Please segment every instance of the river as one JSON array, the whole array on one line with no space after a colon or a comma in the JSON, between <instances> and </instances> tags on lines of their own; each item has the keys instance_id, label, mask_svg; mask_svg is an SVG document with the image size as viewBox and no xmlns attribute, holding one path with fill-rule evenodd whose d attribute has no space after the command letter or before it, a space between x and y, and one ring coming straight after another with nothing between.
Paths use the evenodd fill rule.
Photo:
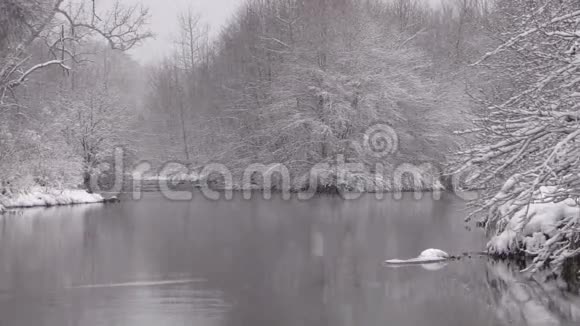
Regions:
<instances>
[{"instance_id":1,"label":"river","mask_svg":"<svg viewBox=\"0 0 580 326\"><path fill-rule=\"evenodd\" d=\"M238 196L231 200L211 201L196 193L192 201L169 201L157 193L148 193L139 201L125 200L117 204L31 209L0 217L0 326L121 325L233 325L266 326L278 325L333 326L400 326L577 325L580 321L580 300L577 287L542 273L530 279L519 273L517 267L479 257L468 258L439 266L385 267L382 263L385 259L414 257L426 248L438 248L453 254L484 249L486 239L480 230L468 230L464 225L465 203L450 193L435 201L427 192L420 201L409 195L399 200L390 197L379 201L369 194L357 200L345 201L335 196L319 196L307 201L257 198L246 200Z\"/></svg>"}]
</instances>

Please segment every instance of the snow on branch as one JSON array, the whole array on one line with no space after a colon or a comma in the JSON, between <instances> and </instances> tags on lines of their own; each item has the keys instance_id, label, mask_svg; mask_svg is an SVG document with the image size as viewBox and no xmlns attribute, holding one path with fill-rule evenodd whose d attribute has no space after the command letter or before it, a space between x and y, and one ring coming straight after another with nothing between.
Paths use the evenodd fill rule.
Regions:
<instances>
[{"instance_id":1,"label":"snow on branch","mask_svg":"<svg viewBox=\"0 0 580 326\"><path fill-rule=\"evenodd\" d=\"M291 48L291 46L284 42L276 38L272 37L259 37L262 39L267 41L271 41L278 44L283 46L287 48Z\"/></svg>"},{"instance_id":2,"label":"snow on branch","mask_svg":"<svg viewBox=\"0 0 580 326\"><path fill-rule=\"evenodd\" d=\"M33 24L29 25L29 30L18 43L0 56L1 63L0 70L0 102L17 87L23 84L31 74L41 69L57 64L67 71L71 69L64 63L68 60L78 63L85 60L79 60L80 54L66 47L79 42L86 36L95 33L106 39L111 48L124 51L130 49L143 40L153 35L144 29L149 17L149 10L137 5L128 7L122 6L120 0L116 1L111 10L104 14L97 15L93 4L89 17L84 9L84 0L77 3L78 7L73 9L75 2L71 3L63 0L53 0L51 5L38 14L40 18ZM37 64L26 70L22 68L31 58L26 52L29 46L39 38L42 38L53 60ZM62 21L58 22L59 32L53 30L56 14L62 15L71 28L67 36ZM51 35L57 35L56 39L50 40Z\"/></svg>"},{"instance_id":3,"label":"snow on branch","mask_svg":"<svg viewBox=\"0 0 580 326\"><path fill-rule=\"evenodd\" d=\"M580 17L580 9L571 13L561 16L555 18L546 23L542 24L538 27L532 28L521 33L513 37L506 42L501 45L494 50L485 54L481 59L470 65L475 66L480 64L487 60L488 58L497 54L516 44L516 43L532 34L537 32L551 25L562 22L575 17ZM574 34L577 35L577 33Z\"/></svg>"},{"instance_id":4,"label":"snow on branch","mask_svg":"<svg viewBox=\"0 0 580 326\"><path fill-rule=\"evenodd\" d=\"M566 257L580 254L577 250L567 250L578 248L578 228L580 224L580 208L577 203L580 199L580 108L578 103L580 62L577 25L580 19L577 0L563 0L559 5L547 3L540 9L523 8L506 1L504 5L511 10L503 18L521 23L506 27L501 36L508 36L507 40L472 65L482 67L483 61L490 61L485 67L499 85L510 85L501 89L497 84L482 92L473 129L478 142L459 153L456 169L459 173L472 169L471 186L487 188L482 196L470 204L474 210L467 220L476 217L493 236L489 246L491 252L505 255L524 254L536 256L533 269L553 261L561 263ZM545 230L545 221L550 221L550 233Z\"/></svg>"},{"instance_id":5,"label":"snow on branch","mask_svg":"<svg viewBox=\"0 0 580 326\"><path fill-rule=\"evenodd\" d=\"M17 79L10 81L7 86L10 88L14 88L24 83L29 76L36 71L43 68L54 65L58 65L60 66L67 71L71 68L67 66L60 60L52 60L44 63L38 64L30 68L26 71Z\"/></svg>"}]
</instances>

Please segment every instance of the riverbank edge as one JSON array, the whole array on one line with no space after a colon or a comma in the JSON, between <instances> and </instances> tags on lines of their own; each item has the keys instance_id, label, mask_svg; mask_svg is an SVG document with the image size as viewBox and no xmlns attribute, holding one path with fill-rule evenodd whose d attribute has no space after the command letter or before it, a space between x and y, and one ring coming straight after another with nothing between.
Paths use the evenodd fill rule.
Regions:
<instances>
[{"instance_id":1,"label":"riverbank edge","mask_svg":"<svg viewBox=\"0 0 580 326\"><path fill-rule=\"evenodd\" d=\"M553 269L553 259L547 261L547 264L538 267L537 271L548 270L555 276L563 278L569 282L573 282L580 291L580 256L573 256L562 261L561 267L557 269ZM494 261L512 263L516 265L521 272L530 273L529 268L534 266L534 260L537 256L529 254L522 250L517 251L506 254L496 254L487 252L486 256Z\"/></svg>"},{"instance_id":2,"label":"riverbank edge","mask_svg":"<svg viewBox=\"0 0 580 326\"><path fill-rule=\"evenodd\" d=\"M194 189L210 189L216 191L226 191L239 192L250 191L261 192L268 191L274 193L281 193L285 191L293 194L304 193L308 193L312 192L316 194L339 195L344 193L361 194L385 194L408 193L423 193L446 192L451 192L454 190L440 189L431 189L433 188L419 189L406 188L399 190L366 190L362 191L352 190L345 190L334 187L330 187L320 188L314 191L307 189L291 188L287 190L284 190L276 188L250 187L235 187L231 188L223 187L207 187L196 185Z\"/></svg>"},{"instance_id":3,"label":"riverbank edge","mask_svg":"<svg viewBox=\"0 0 580 326\"><path fill-rule=\"evenodd\" d=\"M335 186L325 186L321 187L318 187L314 193L319 194L339 194L343 193L366 194L378 194L415 193L425 193L444 192L451 193L459 191L462 192L475 192L485 190L482 188L458 189L449 189L445 187L430 187L418 188L406 187L399 189L371 189L359 190L345 189ZM313 192L309 189L292 187L286 190L280 189L278 187L266 188L258 185L249 187L236 185L233 187L229 187L194 184L194 189L200 189L204 188L219 191L232 191L237 192L250 191L254 191L258 192L263 191L267 191L275 193L280 193L284 191L287 191L291 193L306 193ZM185 181L178 185L182 185L191 181Z\"/></svg>"},{"instance_id":4,"label":"riverbank edge","mask_svg":"<svg viewBox=\"0 0 580 326\"><path fill-rule=\"evenodd\" d=\"M95 204L114 202L118 201L116 197L107 198L99 194L93 194L81 189L60 189L35 187L27 191L19 192L11 196L4 195L0 195L0 214L4 214L14 209L22 209L40 207L47 207L69 206Z\"/></svg>"}]
</instances>

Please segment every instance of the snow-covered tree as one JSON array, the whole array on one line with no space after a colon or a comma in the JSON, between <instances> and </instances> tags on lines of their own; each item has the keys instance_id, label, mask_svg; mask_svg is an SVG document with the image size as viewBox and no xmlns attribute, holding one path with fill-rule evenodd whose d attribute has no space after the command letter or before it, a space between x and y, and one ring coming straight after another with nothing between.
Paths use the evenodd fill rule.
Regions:
<instances>
[{"instance_id":1,"label":"snow-covered tree","mask_svg":"<svg viewBox=\"0 0 580 326\"><path fill-rule=\"evenodd\" d=\"M573 0L552 1L538 0L534 1L497 1L492 14L494 18L490 25L496 38L501 40L500 44L473 64L492 81L481 87L480 108L477 112L475 135L478 144L463 151L459 164L460 170L470 170L475 184L488 187L483 196L475 202L475 213L491 233L496 235L489 243L490 252L501 254L529 254L536 257L533 270L552 260L557 268L565 259L580 254L580 210L574 207L580 188L580 53L578 49L580 42L580 2Z\"/></svg>"},{"instance_id":2,"label":"snow-covered tree","mask_svg":"<svg viewBox=\"0 0 580 326\"><path fill-rule=\"evenodd\" d=\"M56 120L56 125L62 132L65 140L75 154L82 159L83 169L83 182L86 187L90 187L90 177L101 173L106 169L111 168L106 164L113 154L115 147L120 147L127 144L126 139L132 138L128 131L132 121L132 117L118 95L102 86L94 89L86 90L58 101L56 111L60 113Z\"/></svg>"},{"instance_id":3,"label":"snow-covered tree","mask_svg":"<svg viewBox=\"0 0 580 326\"><path fill-rule=\"evenodd\" d=\"M272 1L248 1L236 14L211 47L198 47L195 15L189 13L180 19L182 34L174 55L154 71L151 80L152 89L148 103L153 112L151 120L157 130L170 130L158 138L171 136L172 140L159 151L189 162L221 162L238 171L253 163L284 163L295 174L302 175L318 163L329 163L341 155L349 162L364 162L370 173L373 164L382 163L392 169L399 163L443 162L449 139L444 122L462 120L455 116L464 91L459 81L443 81L427 51L418 47L416 42L425 23L427 9L416 1L399 1L394 5L380 1L343 0L327 1L276 0ZM377 123L390 124L400 136L400 151L395 155L383 160L368 156L360 147L365 131Z\"/></svg>"},{"instance_id":4,"label":"snow-covered tree","mask_svg":"<svg viewBox=\"0 0 580 326\"><path fill-rule=\"evenodd\" d=\"M72 0L2 0L0 4L0 131L0 178L2 182L0 190L23 190L17 183L34 183L46 186L73 187L81 184L83 171L87 165L82 156L61 132L63 124L73 129L75 124L66 125L72 119L57 121L75 108L81 107L90 97L80 100L74 93L85 94L96 85L108 87L107 94L98 100L109 102L110 106L115 102L117 108L135 107L127 77L135 74L135 65L130 62L120 66L111 74L111 53L94 46L100 40L116 51L128 50L151 35L144 27L148 18L148 11L140 6L125 6L119 1L108 3L109 8L105 9L104 2ZM85 121L83 110L77 110L79 120ZM120 94L114 101L109 94ZM110 115L94 119L110 119ZM111 133L107 138L114 137L116 133ZM86 67L98 62L91 68Z\"/></svg>"}]
</instances>

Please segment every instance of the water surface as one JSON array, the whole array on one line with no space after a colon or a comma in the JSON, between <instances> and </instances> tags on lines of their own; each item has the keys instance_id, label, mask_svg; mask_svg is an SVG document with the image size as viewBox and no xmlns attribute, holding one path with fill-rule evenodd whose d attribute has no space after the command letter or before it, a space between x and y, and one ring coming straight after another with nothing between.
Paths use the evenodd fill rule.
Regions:
<instances>
[{"instance_id":1,"label":"water surface","mask_svg":"<svg viewBox=\"0 0 580 326\"><path fill-rule=\"evenodd\" d=\"M418 201L409 196L401 200L387 199L378 202L372 194L351 202L338 197L320 196L308 201L273 199L210 201L199 195L189 202L171 202L156 194L148 194L141 200L113 204L24 210L19 214L0 217L0 325L18 326L115 325L241 325L256 326L289 325L322 326L389 325L398 326L577 325L580 320L580 300L574 287L541 274L531 280L518 273L514 267L480 258L468 259L442 266L417 266L393 269L382 266L384 259L414 257L424 249L434 247L453 253L481 250L486 242L482 233L464 228L465 203L449 194L437 202L428 195Z\"/></svg>"}]
</instances>

